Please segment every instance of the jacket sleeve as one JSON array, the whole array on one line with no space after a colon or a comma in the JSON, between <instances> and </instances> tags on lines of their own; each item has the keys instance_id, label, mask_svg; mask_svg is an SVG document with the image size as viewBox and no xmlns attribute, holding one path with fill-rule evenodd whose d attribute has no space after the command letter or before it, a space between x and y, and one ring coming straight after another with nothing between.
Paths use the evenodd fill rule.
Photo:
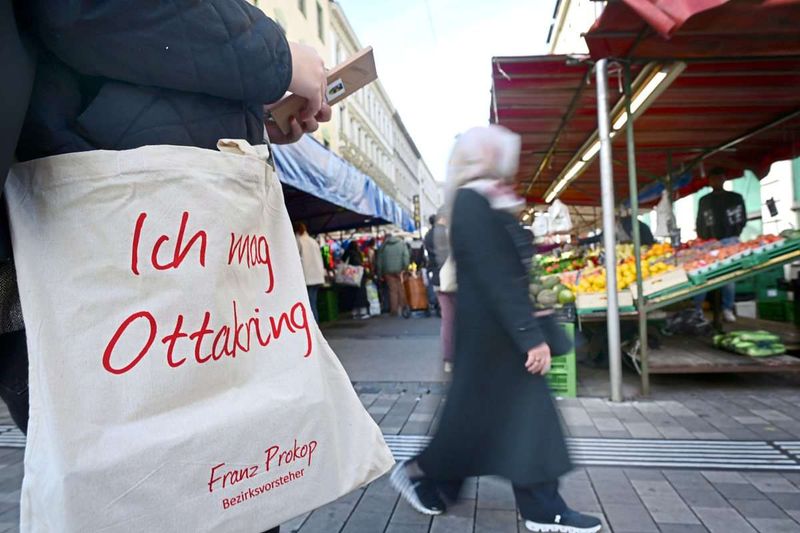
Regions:
<instances>
[{"instance_id":1,"label":"jacket sleeve","mask_svg":"<svg viewBox=\"0 0 800 533\"><path fill-rule=\"evenodd\" d=\"M739 237L746 226L748 222L748 214L744 198L742 195L737 194L737 205L741 210L742 218L737 225L736 230L736 236Z\"/></svg>"},{"instance_id":2,"label":"jacket sleeve","mask_svg":"<svg viewBox=\"0 0 800 533\"><path fill-rule=\"evenodd\" d=\"M71 67L84 75L104 77L130 83L206 94L227 99L265 104L279 100L288 88L292 74L291 53L282 29L261 11L244 0L172 0L137 2L86 0L27 0L36 31L46 47Z\"/></svg>"},{"instance_id":3,"label":"jacket sleeve","mask_svg":"<svg viewBox=\"0 0 800 533\"><path fill-rule=\"evenodd\" d=\"M403 270L406 270L410 264L410 253L409 248L407 245L403 244L402 249L402 264Z\"/></svg>"},{"instance_id":4,"label":"jacket sleeve","mask_svg":"<svg viewBox=\"0 0 800 533\"><path fill-rule=\"evenodd\" d=\"M445 228L438 225L433 236L433 245L437 259L438 265L443 265L449 256L450 254L450 245L448 233Z\"/></svg>"},{"instance_id":5,"label":"jacket sleeve","mask_svg":"<svg viewBox=\"0 0 800 533\"><path fill-rule=\"evenodd\" d=\"M467 275L469 280L478 284L477 288L484 297L489 308L512 339L521 353L527 353L530 349L543 343L545 339L533 315L534 310L528 295L528 277L520 267L520 259L510 233L498 227L488 202L476 192L462 189L457 195L453 212L451 231L451 243L460 285Z\"/></svg>"},{"instance_id":6,"label":"jacket sleeve","mask_svg":"<svg viewBox=\"0 0 800 533\"><path fill-rule=\"evenodd\" d=\"M706 229L703 213L705 209L705 205L707 202L707 196L700 199L698 206L696 221L696 225L695 227L698 238L703 239L709 239L709 234L707 227Z\"/></svg>"}]
</instances>

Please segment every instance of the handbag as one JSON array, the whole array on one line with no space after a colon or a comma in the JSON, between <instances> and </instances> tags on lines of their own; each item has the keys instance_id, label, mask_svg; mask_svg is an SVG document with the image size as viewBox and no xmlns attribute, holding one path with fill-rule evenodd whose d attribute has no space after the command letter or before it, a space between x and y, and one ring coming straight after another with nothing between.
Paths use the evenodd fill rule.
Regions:
<instances>
[{"instance_id":1,"label":"handbag","mask_svg":"<svg viewBox=\"0 0 800 533\"><path fill-rule=\"evenodd\" d=\"M364 273L364 267L355 265L350 265L348 260L337 265L335 271L335 283L339 285L354 287L360 287Z\"/></svg>"},{"instance_id":2,"label":"handbag","mask_svg":"<svg viewBox=\"0 0 800 533\"><path fill-rule=\"evenodd\" d=\"M300 258L278 178L268 162L268 146L252 147L243 141L220 141L220 152L180 146L148 146L128 151L97 151L54 156L15 165L5 186L30 360L30 417L20 509L21 532L160 532L263 531L334 500L384 474L394 462L379 429L360 403L341 364L321 334L310 310Z\"/></svg>"},{"instance_id":3,"label":"handbag","mask_svg":"<svg viewBox=\"0 0 800 533\"><path fill-rule=\"evenodd\" d=\"M457 292L457 285L456 266L452 254L448 256L448 257L440 270L439 275L440 280L439 291L451 293Z\"/></svg>"}]
</instances>

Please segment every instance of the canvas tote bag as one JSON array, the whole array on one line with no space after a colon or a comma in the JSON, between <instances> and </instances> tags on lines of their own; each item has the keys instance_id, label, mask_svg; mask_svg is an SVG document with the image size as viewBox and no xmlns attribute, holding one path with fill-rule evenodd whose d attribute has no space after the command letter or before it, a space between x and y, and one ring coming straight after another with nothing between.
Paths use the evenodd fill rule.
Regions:
<instances>
[{"instance_id":1,"label":"canvas tote bag","mask_svg":"<svg viewBox=\"0 0 800 533\"><path fill-rule=\"evenodd\" d=\"M394 464L380 431L363 408L341 366L313 320L295 240L278 179L267 161L268 146L252 147L241 141L220 141L225 153L188 147L150 146L128 151L101 151L54 156L14 166L5 187L30 358L30 418L21 501L22 532L260 532L333 500L383 474Z\"/></svg>"}]
</instances>

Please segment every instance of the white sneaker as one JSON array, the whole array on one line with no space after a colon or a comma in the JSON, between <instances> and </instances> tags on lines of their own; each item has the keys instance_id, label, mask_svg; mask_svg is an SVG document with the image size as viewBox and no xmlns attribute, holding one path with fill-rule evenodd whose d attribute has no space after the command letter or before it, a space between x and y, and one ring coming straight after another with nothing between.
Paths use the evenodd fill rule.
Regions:
<instances>
[{"instance_id":1,"label":"white sneaker","mask_svg":"<svg viewBox=\"0 0 800 533\"><path fill-rule=\"evenodd\" d=\"M447 373L451 373L453 370L453 363L449 362L445 362L444 365L444 372Z\"/></svg>"},{"instance_id":2,"label":"white sneaker","mask_svg":"<svg viewBox=\"0 0 800 533\"><path fill-rule=\"evenodd\" d=\"M737 320L736 316L735 316L734 312L728 309L724 309L722 313L723 315L723 320L728 323L735 323Z\"/></svg>"}]
</instances>

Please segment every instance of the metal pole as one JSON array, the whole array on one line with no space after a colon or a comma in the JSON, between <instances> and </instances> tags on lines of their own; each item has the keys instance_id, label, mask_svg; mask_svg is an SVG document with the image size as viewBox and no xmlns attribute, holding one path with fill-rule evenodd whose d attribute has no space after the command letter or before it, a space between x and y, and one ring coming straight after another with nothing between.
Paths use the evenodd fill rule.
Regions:
<instances>
[{"instance_id":1,"label":"metal pole","mask_svg":"<svg viewBox=\"0 0 800 533\"><path fill-rule=\"evenodd\" d=\"M605 252L606 284L608 301L607 322L611 395L612 401L621 402L623 398L622 391L622 375L619 310L616 276L616 246L612 157L607 96L608 88L607 59L600 59L596 65L598 129L601 146L600 151L600 160L603 220L603 232Z\"/></svg>"},{"instance_id":2,"label":"metal pole","mask_svg":"<svg viewBox=\"0 0 800 533\"><path fill-rule=\"evenodd\" d=\"M648 395L650 386L649 377L647 318L644 302L643 281L641 265L641 236L638 218L639 214L638 193L638 185L635 148L634 123L632 118L631 105L632 94L630 65L626 64L624 70L625 107L628 118L626 129L626 139L632 227L634 246L634 255L636 267L636 275L639 335L640 344L641 374L642 395Z\"/></svg>"}]
</instances>

